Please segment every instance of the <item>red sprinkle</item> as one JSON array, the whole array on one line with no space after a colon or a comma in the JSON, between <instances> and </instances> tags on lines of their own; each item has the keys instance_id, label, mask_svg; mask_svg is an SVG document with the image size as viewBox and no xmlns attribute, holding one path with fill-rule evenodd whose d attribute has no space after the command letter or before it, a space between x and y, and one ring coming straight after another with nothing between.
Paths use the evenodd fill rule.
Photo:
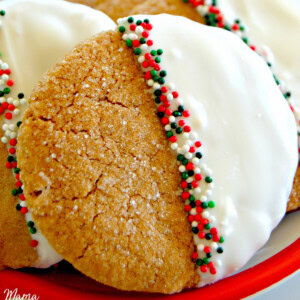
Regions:
<instances>
[{"instance_id":1,"label":"red sprinkle","mask_svg":"<svg viewBox=\"0 0 300 300\"><path fill-rule=\"evenodd\" d=\"M22 207L21 209L21 213L24 214L28 213L28 208L26 207Z\"/></svg>"},{"instance_id":2,"label":"red sprinkle","mask_svg":"<svg viewBox=\"0 0 300 300\"><path fill-rule=\"evenodd\" d=\"M14 85L14 81L12 80L8 80L7 82L7 86L11 86L10 87Z\"/></svg>"},{"instance_id":3,"label":"red sprinkle","mask_svg":"<svg viewBox=\"0 0 300 300\"><path fill-rule=\"evenodd\" d=\"M201 272L205 273L209 270L208 269L206 265L202 265L200 268Z\"/></svg>"},{"instance_id":4,"label":"red sprinkle","mask_svg":"<svg viewBox=\"0 0 300 300\"><path fill-rule=\"evenodd\" d=\"M196 260L198 257L198 253L197 252L193 252L192 257L193 260Z\"/></svg>"},{"instance_id":5,"label":"red sprinkle","mask_svg":"<svg viewBox=\"0 0 300 300\"><path fill-rule=\"evenodd\" d=\"M188 212L191 210L191 206L189 205L185 205L185 211Z\"/></svg>"},{"instance_id":6,"label":"red sprinkle","mask_svg":"<svg viewBox=\"0 0 300 300\"><path fill-rule=\"evenodd\" d=\"M182 198L185 200L187 200L190 196L189 192L183 192L182 194Z\"/></svg>"},{"instance_id":7,"label":"red sprinkle","mask_svg":"<svg viewBox=\"0 0 300 300\"><path fill-rule=\"evenodd\" d=\"M38 246L38 241L34 240L33 239L30 243L31 247L32 247L34 248Z\"/></svg>"}]
</instances>

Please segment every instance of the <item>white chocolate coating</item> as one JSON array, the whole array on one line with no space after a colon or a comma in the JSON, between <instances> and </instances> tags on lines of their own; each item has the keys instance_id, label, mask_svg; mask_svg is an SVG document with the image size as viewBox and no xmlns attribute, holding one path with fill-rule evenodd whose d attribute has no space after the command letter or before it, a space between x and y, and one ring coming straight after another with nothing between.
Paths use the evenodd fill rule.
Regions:
<instances>
[{"instance_id":1,"label":"white chocolate coating","mask_svg":"<svg viewBox=\"0 0 300 300\"><path fill-rule=\"evenodd\" d=\"M274 69L279 78L283 80L291 91L296 104L298 115L300 118L300 63L299 59L300 45L299 33L300 23L300 2L297 0L250 0L218 0L219 5L222 10L227 15L229 19L240 18L248 27L249 35L254 42L260 45L268 45L274 54L275 60ZM266 7L268 12L266 14Z\"/></svg>"},{"instance_id":2,"label":"white chocolate coating","mask_svg":"<svg viewBox=\"0 0 300 300\"><path fill-rule=\"evenodd\" d=\"M164 50L161 65L162 69L167 71L167 81L174 83L183 101L185 108L190 110L192 130L197 132L202 145L203 158L200 160L212 170L215 187L211 197L216 203L216 207L210 212L216 219L213 224L225 238L224 254L214 254L219 262L216 275L200 273L201 279L200 286L216 281L231 274L243 266L251 257L268 239L274 227L278 225L285 213L287 201L291 190L298 160L296 125L291 111L275 83L271 72L263 60L243 43L238 37L221 29L212 28L195 23L184 18L165 15L156 16L134 16L135 20L148 18L153 25L151 35L154 45L147 51L160 48ZM198 242L197 235L194 243ZM182 141L178 140L179 147Z\"/></svg>"},{"instance_id":3,"label":"white chocolate coating","mask_svg":"<svg viewBox=\"0 0 300 300\"><path fill-rule=\"evenodd\" d=\"M56 0L24 0L18 1L9 0L0 3L0 8L6 10L6 15L1 18L2 22L2 27L0 31L0 38L2 55L1 59L7 63L12 71L11 78L15 83L11 90L10 97L16 98L18 93L23 92L27 98L29 97L34 86L45 72L68 52L77 44L84 40L101 31L115 29L115 24L111 19L102 13L84 6ZM38 228L38 232L31 237L39 241L37 248L39 259L33 266L39 268L46 268L56 263L62 259L49 244ZM26 216L26 220L32 220L30 211ZM8 123L15 123L19 120L15 118ZM18 117L22 120L22 112Z\"/></svg>"}]
</instances>

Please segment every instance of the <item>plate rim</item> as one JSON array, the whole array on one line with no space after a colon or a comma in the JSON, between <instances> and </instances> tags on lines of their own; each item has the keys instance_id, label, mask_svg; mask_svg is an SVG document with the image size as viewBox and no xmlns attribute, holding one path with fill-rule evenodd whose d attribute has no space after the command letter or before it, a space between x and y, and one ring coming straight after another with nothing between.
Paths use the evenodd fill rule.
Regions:
<instances>
[{"instance_id":1,"label":"plate rim","mask_svg":"<svg viewBox=\"0 0 300 300\"><path fill-rule=\"evenodd\" d=\"M282 250L266 260L246 270L199 289L195 289L187 290L181 293L172 295L173 299L186 299L187 296L192 297L205 297L212 300L216 299L239 299L247 297L267 288L300 269L300 237L297 240ZM103 294L60 286L35 275L16 270L4 270L0 272L0 291L2 296L5 289L13 289L18 288L18 294L35 294L42 299L51 299L80 300L88 297L89 300L100 299L116 299L125 298L140 299L141 297L148 298L165 299L166 295L154 294L147 294L135 293L131 295L129 293L111 294L107 293Z\"/></svg>"}]
</instances>

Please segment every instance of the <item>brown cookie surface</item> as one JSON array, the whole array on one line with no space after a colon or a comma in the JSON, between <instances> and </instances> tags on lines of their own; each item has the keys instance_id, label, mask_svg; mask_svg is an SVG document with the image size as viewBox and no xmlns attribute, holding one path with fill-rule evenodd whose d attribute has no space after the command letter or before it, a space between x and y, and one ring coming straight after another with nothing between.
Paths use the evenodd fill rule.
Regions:
<instances>
[{"instance_id":1,"label":"brown cookie surface","mask_svg":"<svg viewBox=\"0 0 300 300\"><path fill-rule=\"evenodd\" d=\"M293 189L291 193L290 199L287 206L287 212L295 210L299 208L300 208L300 167L298 167L296 175L294 181Z\"/></svg>"},{"instance_id":2,"label":"brown cookie surface","mask_svg":"<svg viewBox=\"0 0 300 300\"><path fill-rule=\"evenodd\" d=\"M182 16L203 24L205 23L203 18L191 4L187 4L181 0L165 0L159 1L151 0L147 0L141 2L132 9L129 14L131 15L140 14L154 14L166 13L168 14Z\"/></svg>"},{"instance_id":3,"label":"brown cookie surface","mask_svg":"<svg viewBox=\"0 0 300 300\"><path fill-rule=\"evenodd\" d=\"M16 197L12 196L11 192L15 187L15 181L11 170L5 168L8 154L7 146L0 142L0 189L1 193L0 200L0 245L0 269L7 267L16 268L28 267L34 263L37 259L37 253L30 245L31 238L26 223L24 216L21 212L17 211L16 208L18 201Z\"/></svg>"},{"instance_id":4,"label":"brown cookie surface","mask_svg":"<svg viewBox=\"0 0 300 300\"><path fill-rule=\"evenodd\" d=\"M180 291L183 287L193 286L198 279L191 258L193 247L192 236L179 189L180 177L177 164L167 142L164 131L155 113L156 108L136 59L118 33L109 31L78 46L63 61L52 68L35 89L21 127L17 153L27 201L32 210L35 222L54 248L67 260L83 273L103 283L120 289L169 293Z\"/></svg>"},{"instance_id":5,"label":"brown cookie surface","mask_svg":"<svg viewBox=\"0 0 300 300\"><path fill-rule=\"evenodd\" d=\"M99 10L103 12L109 16L115 21L120 17L124 17L130 14L132 9L136 6L143 3L145 1L143 0L67 0L74 3L76 3L83 4Z\"/></svg>"},{"instance_id":6,"label":"brown cookie surface","mask_svg":"<svg viewBox=\"0 0 300 300\"><path fill-rule=\"evenodd\" d=\"M203 19L192 5L185 3L181 0L163 0L159 1L151 0L70 0L73 2L87 5L99 10L105 13L109 16L115 21L119 18L124 17L135 14L157 14L166 13L174 15L183 16L195 21L202 23L204 23Z\"/></svg>"}]
</instances>

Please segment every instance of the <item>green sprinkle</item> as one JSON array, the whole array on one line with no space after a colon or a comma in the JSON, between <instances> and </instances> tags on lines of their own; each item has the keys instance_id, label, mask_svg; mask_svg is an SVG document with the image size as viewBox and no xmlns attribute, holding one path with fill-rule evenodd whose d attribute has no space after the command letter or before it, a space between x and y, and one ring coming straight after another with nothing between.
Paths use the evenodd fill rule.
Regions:
<instances>
[{"instance_id":1,"label":"green sprinkle","mask_svg":"<svg viewBox=\"0 0 300 300\"><path fill-rule=\"evenodd\" d=\"M128 23L133 23L134 19L133 17L130 17L127 19Z\"/></svg>"},{"instance_id":2,"label":"green sprinkle","mask_svg":"<svg viewBox=\"0 0 300 300\"><path fill-rule=\"evenodd\" d=\"M22 123L23 122L19 121L17 123L17 127L20 127Z\"/></svg>"},{"instance_id":3,"label":"green sprinkle","mask_svg":"<svg viewBox=\"0 0 300 300\"><path fill-rule=\"evenodd\" d=\"M182 162L183 165L187 165L188 163L188 159L184 158Z\"/></svg>"},{"instance_id":4,"label":"green sprinkle","mask_svg":"<svg viewBox=\"0 0 300 300\"><path fill-rule=\"evenodd\" d=\"M150 52L152 56L156 56L157 55L157 51L155 50L153 50Z\"/></svg>"},{"instance_id":5,"label":"green sprinkle","mask_svg":"<svg viewBox=\"0 0 300 300\"><path fill-rule=\"evenodd\" d=\"M181 127L177 127L179 128L176 128L176 132L177 134L181 134L183 130Z\"/></svg>"},{"instance_id":6,"label":"green sprinkle","mask_svg":"<svg viewBox=\"0 0 300 300\"><path fill-rule=\"evenodd\" d=\"M183 114L178 111L174 111L172 115L176 117L177 117L182 115Z\"/></svg>"},{"instance_id":7,"label":"green sprinkle","mask_svg":"<svg viewBox=\"0 0 300 300\"><path fill-rule=\"evenodd\" d=\"M34 226L34 222L32 221L28 221L27 224L28 227L33 227Z\"/></svg>"},{"instance_id":8,"label":"green sprinkle","mask_svg":"<svg viewBox=\"0 0 300 300\"><path fill-rule=\"evenodd\" d=\"M30 230L29 230L31 234L35 234L37 232L36 228L30 228Z\"/></svg>"},{"instance_id":9,"label":"green sprinkle","mask_svg":"<svg viewBox=\"0 0 300 300\"><path fill-rule=\"evenodd\" d=\"M207 224L203 227L207 230L210 230L211 229L211 225L209 224Z\"/></svg>"},{"instance_id":10,"label":"green sprinkle","mask_svg":"<svg viewBox=\"0 0 300 300\"><path fill-rule=\"evenodd\" d=\"M163 54L163 50L162 49L158 49L157 51L157 55L162 55Z\"/></svg>"},{"instance_id":11,"label":"green sprinkle","mask_svg":"<svg viewBox=\"0 0 300 300\"><path fill-rule=\"evenodd\" d=\"M202 202L201 205L202 208L204 209L208 208L208 204L206 202Z\"/></svg>"},{"instance_id":12,"label":"green sprinkle","mask_svg":"<svg viewBox=\"0 0 300 300\"><path fill-rule=\"evenodd\" d=\"M150 22L149 19L144 19L144 22L147 24Z\"/></svg>"},{"instance_id":13,"label":"green sprinkle","mask_svg":"<svg viewBox=\"0 0 300 300\"><path fill-rule=\"evenodd\" d=\"M205 236L206 241L207 240L211 240L212 239L212 235L210 233L206 233Z\"/></svg>"},{"instance_id":14,"label":"green sprinkle","mask_svg":"<svg viewBox=\"0 0 300 300\"><path fill-rule=\"evenodd\" d=\"M189 200L189 201L194 202L195 202L196 199L194 195L190 195Z\"/></svg>"},{"instance_id":15,"label":"green sprinkle","mask_svg":"<svg viewBox=\"0 0 300 300\"><path fill-rule=\"evenodd\" d=\"M243 37L242 39L247 45L248 43L248 38L247 37Z\"/></svg>"},{"instance_id":16,"label":"green sprinkle","mask_svg":"<svg viewBox=\"0 0 300 300\"><path fill-rule=\"evenodd\" d=\"M177 127L177 123L176 122L172 122L171 124L171 128L174 129L178 128Z\"/></svg>"},{"instance_id":17,"label":"green sprinkle","mask_svg":"<svg viewBox=\"0 0 300 300\"><path fill-rule=\"evenodd\" d=\"M150 74L151 74L152 77L157 75L157 71L155 70L151 70Z\"/></svg>"},{"instance_id":18,"label":"green sprinkle","mask_svg":"<svg viewBox=\"0 0 300 300\"><path fill-rule=\"evenodd\" d=\"M178 162L179 161L182 161L184 158L185 157L181 154L180 153L177 157Z\"/></svg>"},{"instance_id":19,"label":"green sprinkle","mask_svg":"<svg viewBox=\"0 0 300 300\"><path fill-rule=\"evenodd\" d=\"M208 204L209 209L210 208L214 208L215 206L215 202L213 201L209 201Z\"/></svg>"},{"instance_id":20,"label":"green sprinkle","mask_svg":"<svg viewBox=\"0 0 300 300\"><path fill-rule=\"evenodd\" d=\"M152 79L156 82L159 80L159 76L155 75L155 77L154 75Z\"/></svg>"},{"instance_id":21,"label":"green sprinkle","mask_svg":"<svg viewBox=\"0 0 300 300\"><path fill-rule=\"evenodd\" d=\"M173 132L171 131L167 131L167 133L166 134L168 138L172 137L173 136Z\"/></svg>"},{"instance_id":22,"label":"green sprinkle","mask_svg":"<svg viewBox=\"0 0 300 300\"><path fill-rule=\"evenodd\" d=\"M140 38L139 42L141 43L139 44L145 44L146 43L146 39L144 38Z\"/></svg>"},{"instance_id":23,"label":"green sprinkle","mask_svg":"<svg viewBox=\"0 0 300 300\"><path fill-rule=\"evenodd\" d=\"M205 179L205 181L208 183L210 183L214 180L210 177L208 175Z\"/></svg>"},{"instance_id":24,"label":"green sprinkle","mask_svg":"<svg viewBox=\"0 0 300 300\"><path fill-rule=\"evenodd\" d=\"M14 171L15 174L19 174L20 173L20 169L19 168L15 168Z\"/></svg>"},{"instance_id":25,"label":"green sprinkle","mask_svg":"<svg viewBox=\"0 0 300 300\"><path fill-rule=\"evenodd\" d=\"M206 263L206 265L211 261L207 258L204 258L203 261L205 265Z\"/></svg>"},{"instance_id":26,"label":"green sprinkle","mask_svg":"<svg viewBox=\"0 0 300 300\"><path fill-rule=\"evenodd\" d=\"M143 51L139 48L135 48L137 49L134 49L134 54L136 55L140 55L142 52Z\"/></svg>"},{"instance_id":27,"label":"green sprinkle","mask_svg":"<svg viewBox=\"0 0 300 300\"><path fill-rule=\"evenodd\" d=\"M10 88L6 87L6 89L5 87L3 91L4 93L5 94L9 94L10 92Z\"/></svg>"},{"instance_id":28,"label":"green sprinkle","mask_svg":"<svg viewBox=\"0 0 300 300\"><path fill-rule=\"evenodd\" d=\"M139 20L136 22L136 25L139 25L137 26L141 25L142 21L143 20Z\"/></svg>"},{"instance_id":29,"label":"green sprinkle","mask_svg":"<svg viewBox=\"0 0 300 300\"><path fill-rule=\"evenodd\" d=\"M18 191L15 189L13 189L11 193L14 197L15 196L18 194Z\"/></svg>"},{"instance_id":30,"label":"green sprinkle","mask_svg":"<svg viewBox=\"0 0 300 300\"><path fill-rule=\"evenodd\" d=\"M163 78L158 78L157 82L158 80L158 83L163 84L165 83L165 79Z\"/></svg>"},{"instance_id":31,"label":"green sprinkle","mask_svg":"<svg viewBox=\"0 0 300 300\"><path fill-rule=\"evenodd\" d=\"M276 76L274 74L273 76L275 81L278 86L280 83L280 82Z\"/></svg>"},{"instance_id":32,"label":"green sprinkle","mask_svg":"<svg viewBox=\"0 0 300 300\"><path fill-rule=\"evenodd\" d=\"M161 58L160 57L156 57L155 60L156 63L160 63L161 62Z\"/></svg>"},{"instance_id":33,"label":"green sprinkle","mask_svg":"<svg viewBox=\"0 0 300 300\"><path fill-rule=\"evenodd\" d=\"M181 112L185 111L184 110L184 106L180 105L178 107L178 111Z\"/></svg>"},{"instance_id":34,"label":"green sprinkle","mask_svg":"<svg viewBox=\"0 0 300 300\"><path fill-rule=\"evenodd\" d=\"M219 243L223 243L224 242L224 238L225 237L221 236L219 242Z\"/></svg>"},{"instance_id":35,"label":"green sprinkle","mask_svg":"<svg viewBox=\"0 0 300 300\"><path fill-rule=\"evenodd\" d=\"M160 73L161 78L162 77L165 77L167 74L168 73L164 70L163 69Z\"/></svg>"},{"instance_id":36,"label":"green sprinkle","mask_svg":"<svg viewBox=\"0 0 300 300\"><path fill-rule=\"evenodd\" d=\"M201 259L197 259L196 262L197 267L198 266L202 266L203 264L203 260Z\"/></svg>"},{"instance_id":37,"label":"green sprinkle","mask_svg":"<svg viewBox=\"0 0 300 300\"><path fill-rule=\"evenodd\" d=\"M185 179L187 179L189 177L187 173L185 172L182 173L182 178Z\"/></svg>"},{"instance_id":38,"label":"green sprinkle","mask_svg":"<svg viewBox=\"0 0 300 300\"><path fill-rule=\"evenodd\" d=\"M20 206L22 205L18 204L17 203L16 208L19 212L20 211L22 207Z\"/></svg>"},{"instance_id":39,"label":"green sprinkle","mask_svg":"<svg viewBox=\"0 0 300 300\"><path fill-rule=\"evenodd\" d=\"M128 47L132 47L132 41L129 39L126 40L126 44Z\"/></svg>"},{"instance_id":40,"label":"green sprinkle","mask_svg":"<svg viewBox=\"0 0 300 300\"><path fill-rule=\"evenodd\" d=\"M244 31L245 29L245 27L241 25L240 28L239 26L240 31Z\"/></svg>"},{"instance_id":41,"label":"green sprinkle","mask_svg":"<svg viewBox=\"0 0 300 300\"><path fill-rule=\"evenodd\" d=\"M5 15L5 11L3 10L1 10L0 13L1 16L4 16Z\"/></svg>"},{"instance_id":42,"label":"green sprinkle","mask_svg":"<svg viewBox=\"0 0 300 300\"><path fill-rule=\"evenodd\" d=\"M123 33L124 31L125 33L125 29L126 30L124 26L120 26L119 28L119 32Z\"/></svg>"}]
</instances>

